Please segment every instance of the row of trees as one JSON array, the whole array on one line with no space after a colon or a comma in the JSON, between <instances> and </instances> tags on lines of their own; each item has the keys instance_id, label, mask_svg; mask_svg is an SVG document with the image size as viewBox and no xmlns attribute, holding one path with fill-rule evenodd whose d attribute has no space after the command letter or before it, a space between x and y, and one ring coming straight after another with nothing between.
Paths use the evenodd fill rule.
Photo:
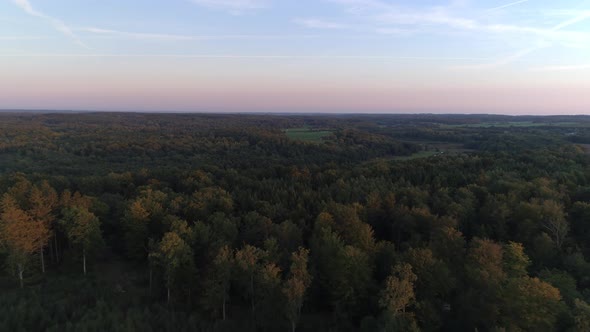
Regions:
<instances>
[{"instance_id":1,"label":"row of trees","mask_svg":"<svg viewBox=\"0 0 590 332\"><path fill-rule=\"evenodd\" d=\"M38 185L33 185L28 181L23 179L2 196L0 220L0 240L7 254L7 265L14 276L18 276L21 289L23 285L23 276L34 259L38 259L43 274L46 270L45 253L49 251L52 261L58 262L60 255L58 236L62 233L66 238L70 245L80 252L83 262L83 271L86 275L86 256L88 252L101 246L102 240L99 219L89 210L92 200L77 193L72 195L69 191L64 191L60 196L46 181Z\"/></svg>"},{"instance_id":2,"label":"row of trees","mask_svg":"<svg viewBox=\"0 0 590 332\"><path fill-rule=\"evenodd\" d=\"M227 320L227 305L233 296L249 304L252 324L270 327L265 320L281 306L292 330L296 329L308 291L314 279L320 308L325 305L335 312L336 317L356 315L368 326L396 329L418 330L418 320L424 325L425 314L440 320L451 311L470 313L461 323L484 327L494 326L517 327L525 329L548 329L554 325L564 305L559 290L546 282L528 275L530 261L521 244L513 242L503 246L492 241L475 238L465 248L465 239L448 220L432 220L430 244L425 248L412 248L402 253L396 251L392 242L375 240L373 228L359 218L359 214L375 215L368 220L378 219L380 208L393 209L392 214L399 214L394 203L374 196L367 206L330 204L316 219L309 243L312 261L309 265L310 250L300 247L288 256L287 249L303 242L295 227L284 224L277 227L268 219L254 213L246 215L239 226L224 214L217 214L206 222L189 223L170 213L174 200L170 202L164 193L147 188L135 199L130 201L123 221L129 258L147 262L149 267L150 293L154 288L154 280L161 280L169 304L174 296L177 303L190 303L195 293L204 300L199 304L221 320ZM97 205L94 199L66 191L59 195L45 181L35 186L23 178L3 195L1 225L2 242L7 254L7 263L23 288L23 276L33 259L38 259L41 271L45 272L44 252L49 251L55 264L59 259L61 246L69 246L82 257L84 275L86 271L86 255L101 246L102 242L99 220L91 210ZM560 249L567 232L567 224L555 203L538 204L533 201L545 221L539 226L551 233L555 248ZM367 305L382 308L382 315L374 323L368 317ZM577 308L586 305L582 299L574 299ZM235 249L240 237L245 245ZM283 238L279 244L273 234ZM271 228L270 233L264 234L267 227Z\"/></svg>"}]
</instances>

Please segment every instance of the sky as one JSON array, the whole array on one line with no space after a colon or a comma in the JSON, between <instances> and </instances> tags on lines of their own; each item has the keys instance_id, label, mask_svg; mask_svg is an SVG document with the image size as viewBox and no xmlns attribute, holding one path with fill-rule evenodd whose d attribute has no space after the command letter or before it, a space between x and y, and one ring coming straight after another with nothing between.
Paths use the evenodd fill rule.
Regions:
<instances>
[{"instance_id":1,"label":"sky","mask_svg":"<svg viewBox=\"0 0 590 332\"><path fill-rule=\"evenodd\" d=\"M399 0L10 0L0 0L0 109L30 109L167 112L315 112L346 113L471 113L522 114L590 114L590 1L555 0Z\"/></svg>"}]
</instances>

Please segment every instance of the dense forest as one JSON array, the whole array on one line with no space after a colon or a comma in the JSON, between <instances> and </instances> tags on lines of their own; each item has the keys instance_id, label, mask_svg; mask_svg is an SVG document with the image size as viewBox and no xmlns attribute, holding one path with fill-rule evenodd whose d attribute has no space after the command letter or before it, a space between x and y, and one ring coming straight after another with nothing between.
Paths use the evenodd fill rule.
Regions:
<instances>
[{"instance_id":1,"label":"dense forest","mask_svg":"<svg viewBox=\"0 0 590 332\"><path fill-rule=\"evenodd\" d=\"M236 115L97 113L0 113L0 329L10 331L590 331L590 116L528 117L448 115Z\"/></svg>"}]
</instances>

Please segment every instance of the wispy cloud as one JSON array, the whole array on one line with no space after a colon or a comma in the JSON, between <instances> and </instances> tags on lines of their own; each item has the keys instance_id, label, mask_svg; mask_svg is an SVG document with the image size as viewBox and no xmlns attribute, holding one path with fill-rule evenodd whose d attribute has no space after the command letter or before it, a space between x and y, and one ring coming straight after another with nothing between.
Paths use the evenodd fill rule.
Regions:
<instances>
[{"instance_id":1,"label":"wispy cloud","mask_svg":"<svg viewBox=\"0 0 590 332\"><path fill-rule=\"evenodd\" d=\"M88 48L73 32L64 22L56 18L52 17L34 9L30 2L27 0L12 0L13 2L28 14L32 16L40 18L46 20L51 23L55 29L71 39L77 44L85 48Z\"/></svg>"},{"instance_id":2,"label":"wispy cloud","mask_svg":"<svg viewBox=\"0 0 590 332\"><path fill-rule=\"evenodd\" d=\"M565 34L559 33L562 29L590 18L590 12L582 12L575 17L560 23L549 29L542 29L525 27L504 25L486 26L486 29L494 31L516 31L532 33L545 38L546 40L561 41L565 38ZM456 69L477 69L477 70L502 66L513 62L543 48L551 46L551 43L544 41L541 44L533 47L522 50L510 55L499 59L490 63L453 67ZM552 67L543 67L547 70L567 70L566 68L582 69L580 66L554 66ZM584 37L588 40L590 40L590 36L587 34L583 34L579 37Z\"/></svg>"},{"instance_id":3,"label":"wispy cloud","mask_svg":"<svg viewBox=\"0 0 590 332\"><path fill-rule=\"evenodd\" d=\"M584 42L589 33L578 33L574 31L560 31L565 28L590 18L590 11L570 10L560 12L562 16L569 16L570 18L551 28L545 28L527 25L499 23L485 23L475 18L458 15L454 12L452 6L438 6L422 8L413 8L403 7L379 0L326 0L330 2L345 5L348 12L363 18L368 22L377 25L382 29L384 25L390 28L395 28L411 26L420 26L424 29L430 26L445 26L453 29L494 33L512 33L531 34L546 38L555 40L565 37L569 42L577 38ZM490 10L496 10L518 5L530 1L528 0L514 1Z\"/></svg>"},{"instance_id":4,"label":"wispy cloud","mask_svg":"<svg viewBox=\"0 0 590 332\"><path fill-rule=\"evenodd\" d=\"M509 64L543 48L551 46L557 46L569 48L590 48L590 33L586 31L580 31L565 29L590 18L590 11L576 10L566 10L559 13L563 21L551 27L543 26L545 16L539 17L539 22L543 22L536 26L531 23L506 23L505 19L512 17L491 15L490 11L497 11L526 3L530 0L513 1L484 11L480 9L472 8L465 10L465 6L458 6L450 5L444 6L416 7L400 6L393 2L388 2L381 0L326 0L344 6L346 12L374 27L373 31L380 32L390 29L395 32L399 29L428 34L451 34L457 32L475 34L485 37L503 40L511 44L524 41L523 49L498 58L490 62L472 65L458 66L453 68L474 69L493 68ZM501 20L494 24L495 19Z\"/></svg>"},{"instance_id":5,"label":"wispy cloud","mask_svg":"<svg viewBox=\"0 0 590 332\"><path fill-rule=\"evenodd\" d=\"M496 24L490 25L482 26L482 30L490 33L499 34L505 34L509 36L515 36L519 35L526 36L531 36L539 38L545 41L572 48L588 48L590 45L590 33L579 31L566 31L562 30L567 26L562 24L558 26L550 28L542 28L505 24Z\"/></svg>"},{"instance_id":6,"label":"wispy cloud","mask_svg":"<svg viewBox=\"0 0 590 332\"><path fill-rule=\"evenodd\" d=\"M331 30L346 30L359 33L367 34L370 36L375 34L384 35L407 35L416 31L410 29L385 27L385 28L363 25L364 24L341 23L340 22L314 18L298 18L293 20L294 23L308 29Z\"/></svg>"},{"instance_id":7,"label":"wispy cloud","mask_svg":"<svg viewBox=\"0 0 590 332\"><path fill-rule=\"evenodd\" d=\"M264 8L268 6L268 0L189 0L198 5L214 9L223 10L235 15L238 15L248 11L256 10Z\"/></svg>"},{"instance_id":8,"label":"wispy cloud","mask_svg":"<svg viewBox=\"0 0 590 332\"><path fill-rule=\"evenodd\" d=\"M581 22L586 20L590 18L590 11L583 11L579 13L576 16L557 25L551 29L553 31L557 31L567 27Z\"/></svg>"},{"instance_id":9,"label":"wispy cloud","mask_svg":"<svg viewBox=\"0 0 590 332\"><path fill-rule=\"evenodd\" d=\"M75 29L76 31L85 32L100 36L112 38L134 39L145 40L168 41L196 41L219 40L243 40L266 39L307 38L315 38L319 36L315 35L242 35L238 34L234 35L186 35L178 34L156 33L131 32L108 29L93 27L84 27Z\"/></svg>"},{"instance_id":10,"label":"wispy cloud","mask_svg":"<svg viewBox=\"0 0 590 332\"><path fill-rule=\"evenodd\" d=\"M519 0L521 1L517 1L509 3L499 6L490 9L487 11L496 11L510 7L522 4L530 1L528 0Z\"/></svg>"},{"instance_id":11,"label":"wispy cloud","mask_svg":"<svg viewBox=\"0 0 590 332\"><path fill-rule=\"evenodd\" d=\"M447 26L451 28L473 30L477 28L479 24L475 19L454 15L451 10L456 5L444 6L437 6L414 8L396 5L396 4L379 0L327 0L327 1L345 6L345 10L349 13L363 20L368 24L377 25L372 31L378 31L384 29L401 28L404 30L415 30L407 27L421 27L421 29L436 26Z\"/></svg>"},{"instance_id":12,"label":"wispy cloud","mask_svg":"<svg viewBox=\"0 0 590 332\"><path fill-rule=\"evenodd\" d=\"M376 16L377 21L383 24L408 25L446 25L454 28L467 29L471 30L477 28L477 22L471 19L454 16L450 14L443 8L432 8L421 11L402 11L394 10Z\"/></svg>"},{"instance_id":13,"label":"wispy cloud","mask_svg":"<svg viewBox=\"0 0 590 332\"><path fill-rule=\"evenodd\" d=\"M138 39L148 39L171 40L191 40L194 38L192 36L178 35L169 34L151 33L141 33L129 32L107 29L92 27L86 27L82 28L78 28L77 31L87 32L98 35L113 37L125 38Z\"/></svg>"},{"instance_id":14,"label":"wispy cloud","mask_svg":"<svg viewBox=\"0 0 590 332\"><path fill-rule=\"evenodd\" d=\"M53 57L57 58L61 57L65 58L69 57L74 58L160 58L176 58L199 59L300 59L311 59L322 60L345 59L385 60L396 61L405 61L409 60L416 61L442 61L447 62L478 61L491 60L487 58L459 57L405 57L386 55L347 55L343 54L325 55L278 54L276 55L268 55L260 54L256 55L234 54L120 54L98 53L77 54L75 53L68 54L62 53L23 53L19 54L0 54L0 57L10 58L11 57L29 57L34 58Z\"/></svg>"},{"instance_id":15,"label":"wispy cloud","mask_svg":"<svg viewBox=\"0 0 590 332\"><path fill-rule=\"evenodd\" d=\"M9 41L33 40L45 39L48 37L40 36L0 36L0 40Z\"/></svg>"},{"instance_id":16,"label":"wispy cloud","mask_svg":"<svg viewBox=\"0 0 590 332\"><path fill-rule=\"evenodd\" d=\"M384 35L398 35L396 36L402 35L406 35L411 34L415 32L416 31L411 29L391 28L379 28L375 29L376 33Z\"/></svg>"},{"instance_id":17,"label":"wispy cloud","mask_svg":"<svg viewBox=\"0 0 590 332\"><path fill-rule=\"evenodd\" d=\"M537 46L517 51L513 53L486 63L474 64L454 66L449 69L468 70L480 70L491 69L503 66L514 62L528 55L547 46Z\"/></svg>"},{"instance_id":18,"label":"wispy cloud","mask_svg":"<svg viewBox=\"0 0 590 332\"><path fill-rule=\"evenodd\" d=\"M568 65L552 66L536 67L531 69L531 71L545 71L549 72L560 71L573 71L590 70L590 64L580 64L576 65Z\"/></svg>"},{"instance_id":19,"label":"wispy cloud","mask_svg":"<svg viewBox=\"0 0 590 332\"><path fill-rule=\"evenodd\" d=\"M590 13L584 12L573 18L562 22L549 29L541 29L513 26L495 25L497 26L486 26L487 29L498 31L511 30L533 33L550 40L551 39L558 40L564 38L564 34L558 34L562 29L590 18ZM520 51L492 62L480 64L454 67L456 69L474 69L479 70L489 68L493 68L509 64L543 48L551 46L551 44L547 41L543 41L540 45L534 46ZM560 66L561 70L566 67ZM575 68L579 68L579 66L572 66ZM585 37L590 38L587 34Z\"/></svg>"},{"instance_id":20,"label":"wispy cloud","mask_svg":"<svg viewBox=\"0 0 590 332\"><path fill-rule=\"evenodd\" d=\"M350 25L335 22L321 19L313 18L299 18L292 21L297 24L307 28L322 29L347 29L351 27Z\"/></svg>"}]
</instances>

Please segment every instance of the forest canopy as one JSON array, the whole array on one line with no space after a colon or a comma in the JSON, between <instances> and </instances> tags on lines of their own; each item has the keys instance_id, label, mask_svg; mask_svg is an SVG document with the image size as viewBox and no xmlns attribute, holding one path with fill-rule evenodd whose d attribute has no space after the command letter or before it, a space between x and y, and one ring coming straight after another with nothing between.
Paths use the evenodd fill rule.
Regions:
<instances>
[{"instance_id":1,"label":"forest canopy","mask_svg":"<svg viewBox=\"0 0 590 332\"><path fill-rule=\"evenodd\" d=\"M0 113L0 324L9 331L336 331L589 331L590 325L590 210L590 116L524 117L457 115L253 115L88 113Z\"/></svg>"}]
</instances>

